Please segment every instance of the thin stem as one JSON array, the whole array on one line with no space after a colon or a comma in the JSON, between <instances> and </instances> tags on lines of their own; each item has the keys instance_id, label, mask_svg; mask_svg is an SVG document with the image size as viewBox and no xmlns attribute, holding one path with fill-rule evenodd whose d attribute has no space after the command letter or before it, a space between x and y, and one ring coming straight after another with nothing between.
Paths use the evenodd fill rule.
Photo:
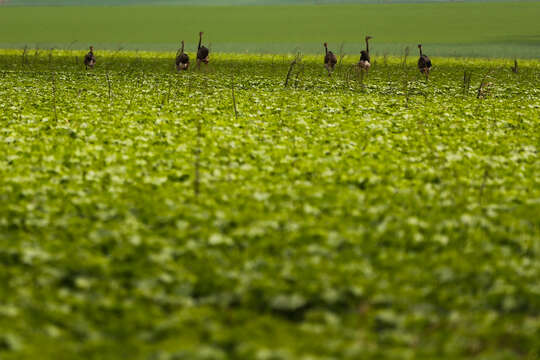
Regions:
<instances>
[{"instance_id":1,"label":"thin stem","mask_svg":"<svg viewBox=\"0 0 540 360\"><path fill-rule=\"evenodd\" d=\"M109 99L109 103L112 99L112 96L111 83L108 71L106 73L106 78L108 86L108 91Z\"/></svg>"},{"instance_id":2,"label":"thin stem","mask_svg":"<svg viewBox=\"0 0 540 360\"><path fill-rule=\"evenodd\" d=\"M294 67L299 60L300 56L300 53L298 53L295 57L293 61L291 63L289 67L284 85L284 87L287 87L292 71Z\"/></svg>"},{"instance_id":3,"label":"thin stem","mask_svg":"<svg viewBox=\"0 0 540 360\"><path fill-rule=\"evenodd\" d=\"M54 71L52 74L52 87L53 103L53 107L55 119L55 121L58 121L57 111L56 100L56 79Z\"/></svg>"},{"instance_id":4,"label":"thin stem","mask_svg":"<svg viewBox=\"0 0 540 360\"><path fill-rule=\"evenodd\" d=\"M200 164L201 142L202 130L201 119L197 120L197 140L195 154L195 165L194 188L194 193L197 198L200 192Z\"/></svg>"},{"instance_id":5,"label":"thin stem","mask_svg":"<svg viewBox=\"0 0 540 360\"><path fill-rule=\"evenodd\" d=\"M235 118L237 121L238 117L238 114L236 102L235 96L234 81L234 72L232 72L231 90L232 94L233 106Z\"/></svg>"}]
</instances>

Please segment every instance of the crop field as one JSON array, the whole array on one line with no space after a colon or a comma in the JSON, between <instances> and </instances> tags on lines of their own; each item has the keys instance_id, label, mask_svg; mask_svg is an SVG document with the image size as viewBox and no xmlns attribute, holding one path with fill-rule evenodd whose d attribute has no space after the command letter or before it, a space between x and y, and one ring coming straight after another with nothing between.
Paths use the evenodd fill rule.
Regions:
<instances>
[{"instance_id":1,"label":"crop field","mask_svg":"<svg viewBox=\"0 0 540 360\"><path fill-rule=\"evenodd\" d=\"M285 87L291 56L215 54L209 66L183 73L173 71L172 53L100 52L97 69L85 71L81 63L82 52L0 51L0 359L26 359L348 359L539 359L540 339L540 63L520 60L517 74L511 71L509 61L433 58L435 66L428 82L418 72L413 59L377 56L368 77L358 74L351 59L345 58L329 78L318 57L304 57L293 69ZM464 71L472 76L464 82Z\"/></svg>"},{"instance_id":2,"label":"crop field","mask_svg":"<svg viewBox=\"0 0 540 360\"><path fill-rule=\"evenodd\" d=\"M473 57L540 58L540 2L471 3L373 4L322 5L214 6L123 6L110 7L88 6L48 7L0 7L0 48L21 48L25 46L43 49L87 49L90 44L99 49L120 49L174 51L182 40L186 40L188 49L193 50L196 46L198 31L205 31L205 38L214 51L241 53L294 53L298 51L313 54L322 53L322 43L327 40L335 50L343 46L343 52L356 57L363 45L365 35L373 35L372 52L379 55L402 55L405 48L422 42L431 56Z\"/></svg>"}]
</instances>

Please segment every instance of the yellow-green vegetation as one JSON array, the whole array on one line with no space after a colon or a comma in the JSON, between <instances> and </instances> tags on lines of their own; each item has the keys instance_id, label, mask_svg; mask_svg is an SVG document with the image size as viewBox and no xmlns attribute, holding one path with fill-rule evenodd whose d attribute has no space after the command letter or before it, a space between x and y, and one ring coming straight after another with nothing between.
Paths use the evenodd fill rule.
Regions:
<instances>
[{"instance_id":1,"label":"yellow-green vegetation","mask_svg":"<svg viewBox=\"0 0 540 360\"><path fill-rule=\"evenodd\" d=\"M361 76L347 57L329 78L320 57L306 57L293 68L286 88L284 84L291 56L212 55L209 67L176 74L171 53L98 53L96 70L84 71L81 52L1 51L0 57L0 358L5 359L449 359L536 359L540 350L540 158L540 65L535 61L519 61L517 74L510 69L511 61L436 59L428 82L417 72L414 59L375 57L369 76Z\"/></svg>"},{"instance_id":2,"label":"yellow-green vegetation","mask_svg":"<svg viewBox=\"0 0 540 360\"><path fill-rule=\"evenodd\" d=\"M198 31L204 30L206 42L216 51L232 52L294 53L296 48L305 53L321 53L324 40L337 52L343 42L343 52L356 56L363 47L364 36L373 35L372 52L381 55L387 54L402 55L405 47L423 43L428 54L441 56L531 58L540 58L540 23L537 18L540 13L540 2L535 2L394 4L305 5L257 6L155 6L91 7L87 6L55 7L3 7L0 12L0 44L11 47L68 48L85 48L89 45L115 50L119 48L146 50L174 50L184 39L189 49L196 48Z\"/></svg>"}]
</instances>

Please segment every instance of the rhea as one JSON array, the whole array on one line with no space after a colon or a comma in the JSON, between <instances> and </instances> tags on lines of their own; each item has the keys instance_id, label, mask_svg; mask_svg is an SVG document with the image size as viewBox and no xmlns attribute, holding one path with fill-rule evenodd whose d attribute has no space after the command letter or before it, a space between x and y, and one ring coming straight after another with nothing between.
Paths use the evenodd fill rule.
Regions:
<instances>
[{"instance_id":1,"label":"rhea","mask_svg":"<svg viewBox=\"0 0 540 360\"><path fill-rule=\"evenodd\" d=\"M328 45L325 41L324 45L325 49L325 53L324 62L325 66L330 76L333 71L337 62L337 58L335 54L331 51L328 51Z\"/></svg>"},{"instance_id":2,"label":"rhea","mask_svg":"<svg viewBox=\"0 0 540 360\"><path fill-rule=\"evenodd\" d=\"M188 54L184 53L184 42L182 39L181 45L181 49L177 51L176 62L176 67L177 71L183 70L187 70L189 66L189 58Z\"/></svg>"},{"instance_id":3,"label":"rhea","mask_svg":"<svg viewBox=\"0 0 540 360\"><path fill-rule=\"evenodd\" d=\"M203 32L199 32L199 41L197 55L197 64L199 67L201 62L208 64L209 60L209 49L201 44L202 44L202 38Z\"/></svg>"},{"instance_id":4,"label":"rhea","mask_svg":"<svg viewBox=\"0 0 540 360\"><path fill-rule=\"evenodd\" d=\"M86 54L84 58L84 62L86 69L95 67L96 62L96 58L93 52L94 49L93 46L90 46L89 49L90 51Z\"/></svg>"},{"instance_id":5,"label":"rhea","mask_svg":"<svg viewBox=\"0 0 540 360\"><path fill-rule=\"evenodd\" d=\"M421 73L425 75L427 80L428 76L429 78L429 73L431 69L432 65L432 63L429 57L422 52L422 45L418 43L419 53L420 51L420 56L418 60L418 67Z\"/></svg>"},{"instance_id":6,"label":"rhea","mask_svg":"<svg viewBox=\"0 0 540 360\"><path fill-rule=\"evenodd\" d=\"M373 37L369 36L366 36L365 39L366 45L366 49L361 51L361 56L358 65L362 70L368 71L371 66L370 62L369 45L369 40Z\"/></svg>"}]
</instances>

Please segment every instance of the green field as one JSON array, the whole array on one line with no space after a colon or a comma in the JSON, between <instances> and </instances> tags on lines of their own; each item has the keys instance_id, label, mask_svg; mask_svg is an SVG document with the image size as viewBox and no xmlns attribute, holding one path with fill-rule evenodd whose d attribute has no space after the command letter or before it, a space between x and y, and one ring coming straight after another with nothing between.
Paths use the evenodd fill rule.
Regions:
<instances>
[{"instance_id":1,"label":"green field","mask_svg":"<svg viewBox=\"0 0 540 360\"><path fill-rule=\"evenodd\" d=\"M369 77L361 77L347 57L331 78L323 71L320 57L306 57L292 72L286 89L283 84L292 58L283 56L217 55L203 70L177 74L172 70L172 53L100 53L96 70L85 72L81 63L82 52L0 51L0 359L28 359L258 359L322 360L361 359L491 359L537 359L540 352L540 171L540 63L520 60L517 74L510 70L511 61L435 59L429 82L420 77L412 57L404 64L401 59L376 57ZM472 72L470 86L463 82L464 71Z\"/></svg>"},{"instance_id":2,"label":"green field","mask_svg":"<svg viewBox=\"0 0 540 360\"><path fill-rule=\"evenodd\" d=\"M248 6L182 6L66 7L0 7L0 47L21 48L26 45L33 48L85 48L90 44L102 49L174 50L182 39L186 40L190 49L195 49L198 31L205 30L206 40L215 52L277 53L319 53L322 48L322 42L327 41L337 50L343 43L343 53L356 57L363 44L363 37L368 34L373 36L373 52L380 55L387 54L401 55L406 47L413 47L421 41L429 54L439 56L528 58L540 58L540 2L511 2L507 3L441 3L419 4L387 4Z\"/></svg>"}]
</instances>

